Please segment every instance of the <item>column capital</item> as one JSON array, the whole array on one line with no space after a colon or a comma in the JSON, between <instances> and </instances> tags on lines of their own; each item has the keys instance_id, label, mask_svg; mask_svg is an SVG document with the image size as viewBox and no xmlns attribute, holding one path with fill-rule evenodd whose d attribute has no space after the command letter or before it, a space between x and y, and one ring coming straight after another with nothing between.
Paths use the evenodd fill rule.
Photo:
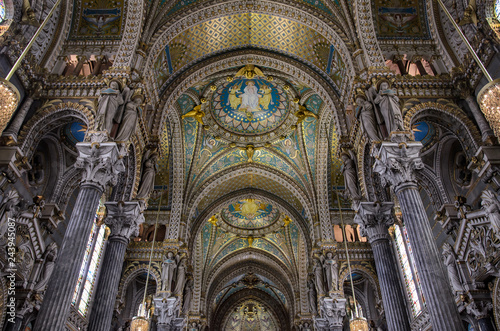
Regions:
<instances>
[{"instance_id":1,"label":"column capital","mask_svg":"<svg viewBox=\"0 0 500 331\"><path fill-rule=\"evenodd\" d=\"M390 185L393 186L395 191L397 191L407 184L416 184L415 171L418 170L423 169L424 165L419 155L422 145L420 142L412 141L398 141L395 139L392 141L386 141L382 142L379 148L374 151L374 156L376 160L373 166L373 170L380 175L382 186Z\"/></svg>"},{"instance_id":2,"label":"column capital","mask_svg":"<svg viewBox=\"0 0 500 331\"><path fill-rule=\"evenodd\" d=\"M164 327L169 326L175 323L176 321L180 306L180 299L176 297L165 298L162 296L158 296L153 298L155 309L154 313L157 317L157 322L159 327Z\"/></svg>"},{"instance_id":3,"label":"column capital","mask_svg":"<svg viewBox=\"0 0 500 331\"><path fill-rule=\"evenodd\" d=\"M106 189L107 185L111 185L114 186L117 182L119 173L125 170L125 167L118 150L117 144L113 142L81 142L76 144L76 147L79 153L75 166L77 168L83 169L82 180L82 185L89 185L94 186L103 191Z\"/></svg>"},{"instance_id":4,"label":"column capital","mask_svg":"<svg viewBox=\"0 0 500 331\"><path fill-rule=\"evenodd\" d=\"M109 226L111 231L110 235L110 239L117 238L121 238L128 242L131 236L137 236L139 231L139 225L145 222L144 216L141 212L140 203L135 201L131 202L107 202L105 203L107 214L104 220L105 224Z\"/></svg>"},{"instance_id":5,"label":"column capital","mask_svg":"<svg viewBox=\"0 0 500 331\"><path fill-rule=\"evenodd\" d=\"M392 215L392 209L395 203L389 202L361 202L354 219L355 222L360 225L360 231L362 236L366 236L370 243L383 239L390 239L388 228L394 223L394 219Z\"/></svg>"},{"instance_id":6,"label":"column capital","mask_svg":"<svg viewBox=\"0 0 500 331\"><path fill-rule=\"evenodd\" d=\"M316 318L314 322L317 329L324 330L341 329L343 325L343 320L346 315L346 311L345 307L346 303L346 299L342 298L338 298L334 299L328 297L321 300L320 305L320 318Z\"/></svg>"}]
</instances>

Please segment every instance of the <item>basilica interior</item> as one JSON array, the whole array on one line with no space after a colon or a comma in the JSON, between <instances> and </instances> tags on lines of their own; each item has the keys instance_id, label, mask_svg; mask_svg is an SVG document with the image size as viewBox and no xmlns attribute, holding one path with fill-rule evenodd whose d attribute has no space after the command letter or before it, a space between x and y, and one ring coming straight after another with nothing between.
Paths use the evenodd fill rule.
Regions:
<instances>
[{"instance_id":1,"label":"basilica interior","mask_svg":"<svg viewBox=\"0 0 500 331\"><path fill-rule=\"evenodd\" d=\"M349 331L500 331L500 15L499 0L0 0L0 317L1 331L218 331Z\"/></svg>"}]
</instances>

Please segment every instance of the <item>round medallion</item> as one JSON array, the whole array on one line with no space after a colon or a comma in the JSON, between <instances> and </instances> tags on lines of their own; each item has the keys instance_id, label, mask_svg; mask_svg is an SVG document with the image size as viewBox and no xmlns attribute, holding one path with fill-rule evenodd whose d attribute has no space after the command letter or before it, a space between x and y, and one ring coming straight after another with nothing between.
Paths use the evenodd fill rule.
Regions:
<instances>
[{"instance_id":1,"label":"round medallion","mask_svg":"<svg viewBox=\"0 0 500 331\"><path fill-rule=\"evenodd\" d=\"M266 227L274 223L279 217L279 211L270 204L257 199L244 199L231 204L227 208L222 209L221 214L223 220L230 225L238 228L249 229L257 229Z\"/></svg>"},{"instance_id":2,"label":"round medallion","mask_svg":"<svg viewBox=\"0 0 500 331\"><path fill-rule=\"evenodd\" d=\"M256 78L250 79L240 78L224 84L213 94L212 101L212 109L213 115L217 123L223 128L233 133L241 135L260 135L274 130L280 126L286 119L289 111L289 102L287 93L274 83L261 78Z\"/></svg>"}]
</instances>

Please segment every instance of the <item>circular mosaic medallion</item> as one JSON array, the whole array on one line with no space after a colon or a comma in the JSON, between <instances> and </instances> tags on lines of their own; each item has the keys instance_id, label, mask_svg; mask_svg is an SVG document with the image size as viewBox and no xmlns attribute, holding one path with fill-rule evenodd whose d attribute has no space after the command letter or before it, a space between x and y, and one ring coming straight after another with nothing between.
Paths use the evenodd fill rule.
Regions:
<instances>
[{"instance_id":1,"label":"circular mosaic medallion","mask_svg":"<svg viewBox=\"0 0 500 331\"><path fill-rule=\"evenodd\" d=\"M287 117L289 110L289 103L288 96L284 90L274 83L261 78L248 79L240 78L224 84L212 95L212 109L213 115L218 125L231 132L236 134L247 135L257 135L273 131L283 123Z\"/></svg>"},{"instance_id":2,"label":"circular mosaic medallion","mask_svg":"<svg viewBox=\"0 0 500 331\"><path fill-rule=\"evenodd\" d=\"M279 217L279 213L277 209L272 207L272 205L257 199L245 199L231 204L226 208L221 211L221 215L224 221L230 225L238 228L249 229L257 229L269 226L275 222Z\"/></svg>"}]
</instances>

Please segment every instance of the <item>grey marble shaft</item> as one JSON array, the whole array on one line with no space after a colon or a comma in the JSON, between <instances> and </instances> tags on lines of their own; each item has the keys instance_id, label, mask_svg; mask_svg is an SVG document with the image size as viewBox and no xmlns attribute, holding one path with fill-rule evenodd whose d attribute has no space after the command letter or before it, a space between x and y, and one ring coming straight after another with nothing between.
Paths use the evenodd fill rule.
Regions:
<instances>
[{"instance_id":1,"label":"grey marble shaft","mask_svg":"<svg viewBox=\"0 0 500 331\"><path fill-rule=\"evenodd\" d=\"M459 331L464 330L460 316L452 294L448 279L444 273L438 250L435 242L433 238L430 226L416 183L408 183L399 186L394 190L399 200L403 217L412 246L417 268L421 282L423 292L431 319L432 325L434 330L445 331Z\"/></svg>"},{"instance_id":2,"label":"grey marble shaft","mask_svg":"<svg viewBox=\"0 0 500 331\"><path fill-rule=\"evenodd\" d=\"M43 299L42 305L37 317L34 330L41 331L59 331L65 330L65 323L70 310L73 293L78 279L79 273L96 210L103 191L94 186L82 186L78 195L64 238L58 259Z\"/></svg>"},{"instance_id":3,"label":"grey marble shaft","mask_svg":"<svg viewBox=\"0 0 500 331\"><path fill-rule=\"evenodd\" d=\"M89 320L89 330L96 331L108 331L111 327L113 312L119 285L123 263L128 243L131 236L138 236L139 225L144 222L144 217L141 213L139 202L106 202L107 214L104 222L110 227L111 231L106 249L104 253L103 261L93 301L93 304Z\"/></svg>"},{"instance_id":4,"label":"grey marble shaft","mask_svg":"<svg viewBox=\"0 0 500 331\"><path fill-rule=\"evenodd\" d=\"M390 183L399 201L403 218L412 246L417 268L433 329L437 331L464 331L463 325L450 286L448 278L445 273L435 241L432 234L428 218L421 198L418 189L415 172L425 167L419 155L422 147L422 143L409 140L406 133L396 133L391 136L391 141L384 141L375 153L375 162L372 170L380 175L382 186Z\"/></svg>"},{"instance_id":5,"label":"grey marble shaft","mask_svg":"<svg viewBox=\"0 0 500 331\"><path fill-rule=\"evenodd\" d=\"M102 264L102 268L100 273L91 311L88 330L97 331L106 331L110 330L115 302L118 290L124 258L128 242L125 238L116 236L109 238Z\"/></svg>"},{"instance_id":6,"label":"grey marble shaft","mask_svg":"<svg viewBox=\"0 0 500 331\"><path fill-rule=\"evenodd\" d=\"M483 141L487 140L489 136L494 136L494 134L478 105L474 97L470 95L465 98L465 100L469 106L474 118L476 121L481 132L482 138Z\"/></svg>"},{"instance_id":7,"label":"grey marble shaft","mask_svg":"<svg viewBox=\"0 0 500 331\"><path fill-rule=\"evenodd\" d=\"M17 142L17 137L20 129L32 104L34 100L31 96L27 97L23 104L14 118L7 128L3 131L2 136L9 136L13 138L13 140Z\"/></svg>"},{"instance_id":8,"label":"grey marble shaft","mask_svg":"<svg viewBox=\"0 0 500 331\"><path fill-rule=\"evenodd\" d=\"M383 239L371 243L378 276L387 323L388 331L410 331L411 329L408 317L405 300L403 296L403 292L395 261L389 240Z\"/></svg>"}]
</instances>

